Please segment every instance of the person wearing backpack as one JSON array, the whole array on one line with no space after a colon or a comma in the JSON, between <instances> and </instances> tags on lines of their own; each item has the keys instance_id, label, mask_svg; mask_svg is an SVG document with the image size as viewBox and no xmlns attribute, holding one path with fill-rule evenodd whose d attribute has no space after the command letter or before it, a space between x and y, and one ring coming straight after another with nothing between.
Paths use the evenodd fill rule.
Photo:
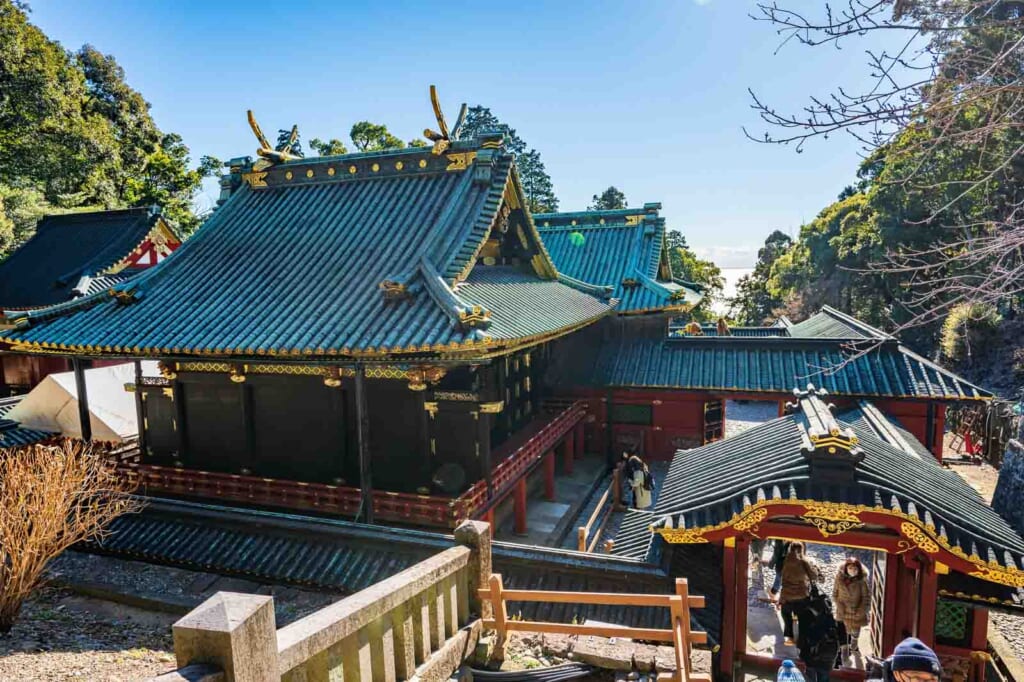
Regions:
<instances>
[{"instance_id":1,"label":"person wearing backpack","mask_svg":"<svg viewBox=\"0 0 1024 682\"><path fill-rule=\"evenodd\" d=\"M645 464L632 448L628 448L622 455L622 480L631 493L631 506L637 509L637 499L635 481L638 473L643 471Z\"/></svg>"},{"instance_id":2,"label":"person wearing backpack","mask_svg":"<svg viewBox=\"0 0 1024 682\"><path fill-rule=\"evenodd\" d=\"M840 651L840 628L834 616L832 604L828 597L820 591L812 582L808 598L798 603L796 613L799 625L799 639L798 644L801 660L805 662L808 682L828 682L830 671L835 668Z\"/></svg>"},{"instance_id":3,"label":"person wearing backpack","mask_svg":"<svg viewBox=\"0 0 1024 682\"><path fill-rule=\"evenodd\" d=\"M652 503L652 496L654 485L653 477L650 472L647 464L643 463L641 468L637 469L634 475L633 484L633 491L634 507L641 510L649 508Z\"/></svg>"}]
</instances>

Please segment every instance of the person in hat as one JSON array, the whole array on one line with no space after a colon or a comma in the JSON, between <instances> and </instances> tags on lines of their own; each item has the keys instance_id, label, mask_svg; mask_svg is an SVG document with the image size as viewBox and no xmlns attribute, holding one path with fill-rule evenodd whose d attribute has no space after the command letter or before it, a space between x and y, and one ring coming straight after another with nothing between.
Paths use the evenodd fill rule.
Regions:
<instances>
[{"instance_id":1,"label":"person in hat","mask_svg":"<svg viewBox=\"0 0 1024 682\"><path fill-rule=\"evenodd\" d=\"M882 669L882 682L938 682L942 670L940 662L934 651L916 637L907 637L895 647L892 655L883 662Z\"/></svg>"}]
</instances>

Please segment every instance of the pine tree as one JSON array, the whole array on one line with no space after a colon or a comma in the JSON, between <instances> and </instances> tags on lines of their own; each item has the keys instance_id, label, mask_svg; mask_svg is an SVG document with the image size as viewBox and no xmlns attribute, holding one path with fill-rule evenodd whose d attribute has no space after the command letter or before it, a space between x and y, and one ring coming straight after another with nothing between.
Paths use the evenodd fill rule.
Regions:
<instances>
[{"instance_id":1,"label":"pine tree","mask_svg":"<svg viewBox=\"0 0 1024 682\"><path fill-rule=\"evenodd\" d=\"M609 210L622 209L627 207L628 203L623 192L614 186L610 186L600 194L593 195L591 205L587 206L588 210Z\"/></svg>"},{"instance_id":2,"label":"pine tree","mask_svg":"<svg viewBox=\"0 0 1024 682\"><path fill-rule=\"evenodd\" d=\"M554 191L553 183L542 162L540 154L536 149L528 148L524 140L517 134L515 129L500 121L489 108L478 105L469 108L461 132L463 138L473 137L485 132L500 131L506 135L506 148L513 154L520 179L527 197L531 212L536 213L557 211L559 203Z\"/></svg>"}]
</instances>

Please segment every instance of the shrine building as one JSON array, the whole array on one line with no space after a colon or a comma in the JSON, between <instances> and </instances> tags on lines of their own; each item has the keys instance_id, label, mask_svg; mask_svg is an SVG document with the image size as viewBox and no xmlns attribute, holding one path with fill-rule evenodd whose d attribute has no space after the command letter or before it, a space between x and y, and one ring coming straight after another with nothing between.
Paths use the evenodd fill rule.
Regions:
<instances>
[{"instance_id":1,"label":"shrine building","mask_svg":"<svg viewBox=\"0 0 1024 682\"><path fill-rule=\"evenodd\" d=\"M986 651L989 609L1024 613L1024 541L961 476L943 467L913 435L867 400L839 410L825 402L830 396L812 386L797 392L788 414L721 441L675 454L653 511L628 511L615 539L614 554L668 567L673 574L688 577L691 589L707 596L708 607L700 612L701 624L720 645L719 671L727 676L742 662L776 666L785 658L797 659L798 650L782 644L782 634L763 631L780 627L775 607L767 603L766 585L751 582L751 546L759 541L782 540L837 547L843 552L863 556L869 570L870 602L869 651L882 657L904 638L913 634L935 649L943 661L944 679L985 680L985 658L974 654ZM862 680L864 667L847 658L836 676ZM756 649L755 645L778 635L773 652ZM820 588L831 595L831 583Z\"/></svg>"},{"instance_id":2,"label":"shrine building","mask_svg":"<svg viewBox=\"0 0 1024 682\"><path fill-rule=\"evenodd\" d=\"M170 255L182 243L179 237L158 211L147 208L72 213L46 216L39 221L34 235L0 263L0 308L10 318L20 312L68 302L108 289L126 281ZM67 358L50 355L21 355L3 354L0 358L3 370L0 380L0 393L6 395L24 393L50 374L71 369Z\"/></svg>"}]
</instances>

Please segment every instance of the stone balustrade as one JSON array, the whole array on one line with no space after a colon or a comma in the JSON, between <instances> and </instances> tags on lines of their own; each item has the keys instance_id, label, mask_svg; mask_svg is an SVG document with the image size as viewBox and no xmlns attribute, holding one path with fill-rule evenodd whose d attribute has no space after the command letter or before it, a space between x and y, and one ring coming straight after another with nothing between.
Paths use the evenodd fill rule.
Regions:
<instances>
[{"instance_id":1,"label":"stone balustrade","mask_svg":"<svg viewBox=\"0 0 1024 682\"><path fill-rule=\"evenodd\" d=\"M490 533L487 523L468 521L455 530L456 545L385 580L330 605L283 628L276 629L272 597L222 592L215 595L173 625L174 649L179 669L150 682L189 679L189 671L202 670L205 679L222 679L226 682L314 682L343 679L347 682L396 682L400 680L446 680L473 651L481 630L480 617L489 615L489 605L482 604L477 593L491 575Z\"/></svg>"}]
</instances>

